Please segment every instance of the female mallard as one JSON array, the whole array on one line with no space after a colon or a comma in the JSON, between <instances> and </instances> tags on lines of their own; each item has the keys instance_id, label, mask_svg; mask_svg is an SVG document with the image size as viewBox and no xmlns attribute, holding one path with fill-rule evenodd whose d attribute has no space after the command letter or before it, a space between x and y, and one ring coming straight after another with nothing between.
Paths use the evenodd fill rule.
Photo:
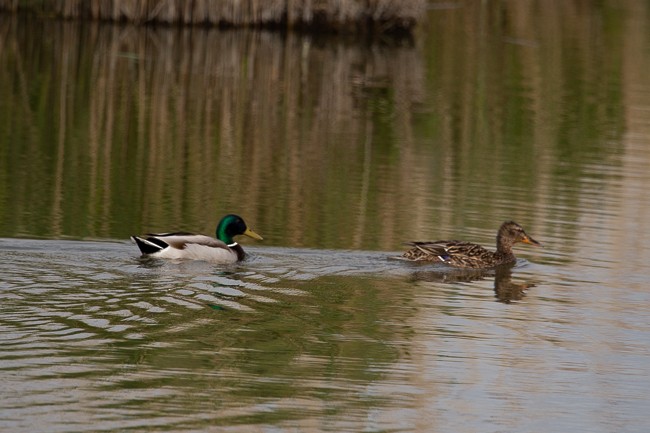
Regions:
<instances>
[{"instance_id":1,"label":"female mallard","mask_svg":"<svg viewBox=\"0 0 650 433\"><path fill-rule=\"evenodd\" d=\"M523 228L513 221L506 221L500 227L497 235L496 252L490 251L477 244L453 240L442 240L430 242L410 242L406 244L414 246L398 258L405 260L423 262L440 262L458 268L492 268L504 264L514 263L516 259L511 248L518 242L540 246L541 244L526 234Z\"/></svg>"},{"instance_id":2,"label":"female mallard","mask_svg":"<svg viewBox=\"0 0 650 433\"><path fill-rule=\"evenodd\" d=\"M241 246L232 239L237 235L245 235L255 239L262 240L261 236L249 229L243 219L236 215L230 214L223 217L216 228L216 239L208 236L183 232L156 234L147 234L146 238L135 236L131 237L136 243L144 256L160 258L204 260L221 264L234 263L245 259L245 253Z\"/></svg>"}]
</instances>

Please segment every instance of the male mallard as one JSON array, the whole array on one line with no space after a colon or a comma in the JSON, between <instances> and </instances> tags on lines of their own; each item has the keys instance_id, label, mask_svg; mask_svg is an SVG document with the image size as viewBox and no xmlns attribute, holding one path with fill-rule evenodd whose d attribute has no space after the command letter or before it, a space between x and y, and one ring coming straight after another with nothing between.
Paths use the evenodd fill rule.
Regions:
<instances>
[{"instance_id":1,"label":"male mallard","mask_svg":"<svg viewBox=\"0 0 650 433\"><path fill-rule=\"evenodd\" d=\"M430 242L409 242L413 247L398 258L403 260L425 262L440 262L458 268L490 268L505 264L513 263L517 260L511 249L515 243L520 242L540 246L541 244L526 234L523 228L513 221L506 221L501 226L498 231L496 244L497 248L495 252L490 251L477 244L453 240L442 240Z\"/></svg>"},{"instance_id":2,"label":"male mallard","mask_svg":"<svg viewBox=\"0 0 650 433\"><path fill-rule=\"evenodd\" d=\"M233 263L245 259L245 253L241 246L232 239L237 235L245 235L255 239L262 240L261 236L249 229L243 219L236 215L230 214L223 217L216 228L216 239L208 236L184 232L157 234L147 234L146 238L135 236L131 237L137 244L143 255L150 257L174 259L185 259L202 260L224 264Z\"/></svg>"}]
</instances>

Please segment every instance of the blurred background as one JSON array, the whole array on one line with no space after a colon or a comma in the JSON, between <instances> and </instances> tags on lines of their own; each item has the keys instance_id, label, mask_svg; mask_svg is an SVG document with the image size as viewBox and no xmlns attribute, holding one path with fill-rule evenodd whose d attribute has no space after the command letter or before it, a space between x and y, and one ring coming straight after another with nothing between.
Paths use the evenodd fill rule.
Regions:
<instances>
[{"instance_id":1,"label":"blurred background","mask_svg":"<svg viewBox=\"0 0 650 433\"><path fill-rule=\"evenodd\" d=\"M646 432L650 371L650 2L632 0L418 1L422 16L412 31L317 31L237 27L183 26L70 19L66 7L83 3L64 0L50 3L64 10L0 15L0 364L5 389L0 396L0 428L9 431L244 431L501 432L505 431ZM458 275L386 259L404 249L404 241L459 238L493 247L496 229L506 218L518 221L545 248L517 247L518 264L508 272ZM241 240L251 259L232 267L141 260L130 234L178 230L212 233L224 213L239 213L265 241ZM376 1L376 7L408 3Z\"/></svg>"},{"instance_id":2,"label":"blurred background","mask_svg":"<svg viewBox=\"0 0 650 433\"><path fill-rule=\"evenodd\" d=\"M267 245L384 250L398 248L405 239L490 234L490 242L501 220L515 218L531 232L573 238L582 226L606 222L625 227L625 215L647 215L649 107L647 5L637 2L510 2L431 3L425 21L412 37L368 39L358 36L323 36L238 29L179 28L39 19L21 16L3 16L0 25L0 201L0 236L125 239L142 231L180 229L212 233L219 218L227 212L237 212L265 236ZM635 241L650 231L637 230Z\"/></svg>"}]
</instances>

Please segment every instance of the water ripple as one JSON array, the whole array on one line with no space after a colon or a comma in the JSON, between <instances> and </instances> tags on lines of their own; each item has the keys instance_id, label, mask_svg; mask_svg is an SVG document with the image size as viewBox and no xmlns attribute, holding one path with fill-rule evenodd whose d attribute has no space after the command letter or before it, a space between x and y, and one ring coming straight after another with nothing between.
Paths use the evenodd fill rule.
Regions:
<instances>
[{"instance_id":1,"label":"water ripple","mask_svg":"<svg viewBox=\"0 0 650 433\"><path fill-rule=\"evenodd\" d=\"M611 393L636 408L645 388L647 324L647 294L642 288L634 293L615 291L603 283L609 268L605 257L577 258L556 247L563 237L549 234L546 249L529 261L521 258L512 273L459 273L387 260L389 253L251 247L255 260L221 268L200 262L141 261L127 243L0 240L3 261L0 369L5 379L3 428L20 431L43 427L50 431L82 430L89 418L101 429L149 429L157 425L176 431L202 430L206 425L250 425L257 417L279 416L286 428L300 428L323 413L338 413L349 431L371 426L409 430L423 410L445 416L435 402L442 398L456 405L470 397L473 402L500 410L496 400L515 405L515 401L500 385L504 379L527 395L527 404L542 404L545 414L557 413L560 408L534 389L544 382L549 394L561 395L577 404L600 404L605 400L588 384L597 379L613 389ZM369 424L367 406L377 408ZM588 266L590 272L575 272L576 266ZM398 413L412 418L395 422ZM53 412L60 418L48 424Z\"/></svg>"}]
</instances>

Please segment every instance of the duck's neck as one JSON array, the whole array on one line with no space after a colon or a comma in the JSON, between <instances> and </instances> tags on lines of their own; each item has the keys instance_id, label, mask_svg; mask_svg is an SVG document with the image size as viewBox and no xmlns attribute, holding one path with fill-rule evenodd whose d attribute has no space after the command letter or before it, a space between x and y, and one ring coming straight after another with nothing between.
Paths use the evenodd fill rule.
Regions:
<instances>
[{"instance_id":1,"label":"duck's neck","mask_svg":"<svg viewBox=\"0 0 650 433\"><path fill-rule=\"evenodd\" d=\"M500 230L497 236L496 247L496 252L502 255L509 255L513 254L512 249L513 245L508 239L507 241L505 234L502 234Z\"/></svg>"},{"instance_id":2,"label":"duck's neck","mask_svg":"<svg viewBox=\"0 0 650 433\"><path fill-rule=\"evenodd\" d=\"M517 260L512 250L512 244L506 240L497 237L497 249L493 256L496 264L500 265L508 263L513 263Z\"/></svg>"},{"instance_id":3,"label":"duck's neck","mask_svg":"<svg viewBox=\"0 0 650 433\"><path fill-rule=\"evenodd\" d=\"M244 260L245 256L246 256L245 253L243 249L239 244L235 242L228 243L228 247L235 252L236 252L237 256L237 260L240 261Z\"/></svg>"}]
</instances>

